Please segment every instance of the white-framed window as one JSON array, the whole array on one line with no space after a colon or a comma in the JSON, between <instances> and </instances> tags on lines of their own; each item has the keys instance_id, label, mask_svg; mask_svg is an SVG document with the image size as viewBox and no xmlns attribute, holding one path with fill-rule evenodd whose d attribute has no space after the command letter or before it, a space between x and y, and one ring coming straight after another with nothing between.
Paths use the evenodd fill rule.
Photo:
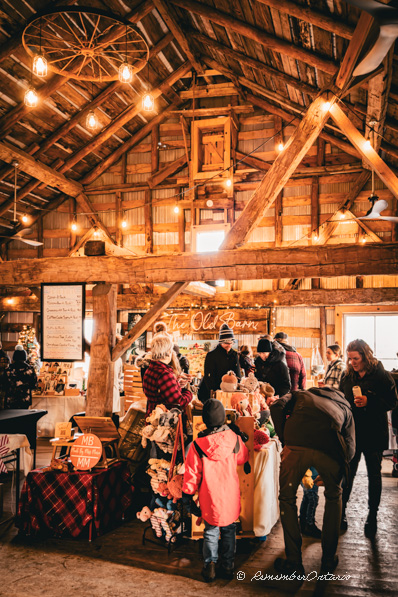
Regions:
<instances>
[{"instance_id":1,"label":"white-framed window","mask_svg":"<svg viewBox=\"0 0 398 597\"><path fill-rule=\"evenodd\" d=\"M386 370L390 371L394 368L398 368L398 313L344 313L344 351L349 342L358 338L364 340L371 348L376 358L382 362Z\"/></svg>"},{"instance_id":2,"label":"white-framed window","mask_svg":"<svg viewBox=\"0 0 398 597\"><path fill-rule=\"evenodd\" d=\"M227 224L217 224L193 226L192 229L192 248L193 252L201 253L208 252L214 252L218 250L231 226L229 223Z\"/></svg>"}]
</instances>

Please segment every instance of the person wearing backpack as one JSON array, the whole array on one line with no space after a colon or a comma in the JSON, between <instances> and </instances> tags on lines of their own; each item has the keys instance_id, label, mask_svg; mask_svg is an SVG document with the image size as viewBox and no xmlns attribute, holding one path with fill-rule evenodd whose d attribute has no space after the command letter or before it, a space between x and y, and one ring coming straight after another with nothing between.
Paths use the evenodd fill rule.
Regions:
<instances>
[{"instance_id":1,"label":"person wearing backpack","mask_svg":"<svg viewBox=\"0 0 398 597\"><path fill-rule=\"evenodd\" d=\"M216 564L220 556L220 576L231 581L234 576L234 562L236 543L236 522L240 513L240 490L237 466L244 464L246 473L250 472L249 453L241 438L225 424L225 408L219 400L209 399L204 403L202 417L207 429L199 433L197 440L192 443L186 459L183 489L183 502L192 513L202 517L205 526L203 548L204 567L201 574L206 582L213 582L216 577ZM193 501L193 497L198 490L200 510ZM220 552L218 545L221 532L221 545Z\"/></svg>"},{"instance_id":2,"label":"person wearing backpack","mask_svg":"<svg viewBox=\"0 0 398 597\"><path fill-rule=\"evenodd\" d=\"M355 433L354 422L350 404L339 390L327 386L323 388L311 388L307 390L297 390L278 399L270 406L271 414L275 429L283 445L280 473L280 493L279 497L281 517L285 544L286 559L277 558L274 563L275 568L279 573L305 575L301 551L302 539L297 515L296 496L298 487L308 468L315 467L319 474L318 483L322 482L325 487L325 506L321 541L322 545L321 573L332 573L338 565L337 547L339 535L342 506L342 492L341 483L343 476L348 474L349 464L355 453Z\"/></svg>"}]
</instances>

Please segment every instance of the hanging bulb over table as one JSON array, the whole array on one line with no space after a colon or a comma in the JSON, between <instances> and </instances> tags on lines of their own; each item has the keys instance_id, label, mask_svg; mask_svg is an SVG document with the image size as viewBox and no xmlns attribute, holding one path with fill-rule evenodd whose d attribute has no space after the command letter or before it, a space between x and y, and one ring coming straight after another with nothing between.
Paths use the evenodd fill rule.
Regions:
<instances>
[{"instance_id":1,"label":"hanging bulb over table","mask_svg":"<svg viewBox=\"0 0 398 597\"><path fill-rule=\"evenodd\" d=\"M97 124L97 120L94 111L90 111L87 115L86 122L86 127L91 130L92 130L96 129L98 122Z\"/></svg>"},{"instance_id":2,"label":"hanging bulb over table","mask_svg":"<svg viewBox=\"0 0 398 597\"><path fill-rule=\"evenodd\" d=\"M29 87L24 96L24 104L28 107L36 107L38 103L38 96L34 88L33 87Z\"/></svg>"},{"instance_id":3,"label":"hanging bulb over table","mask_svg":"<svg viewBox=\"0 0 398 597\"><path fill-rule=\"evenodd\" d=\"M36 75L40 77L46 77L47 75L47 61L43 55L41 54L40 54L36 56L35 57L33 61L33 73Z\"/></svg>"}]
</instances>

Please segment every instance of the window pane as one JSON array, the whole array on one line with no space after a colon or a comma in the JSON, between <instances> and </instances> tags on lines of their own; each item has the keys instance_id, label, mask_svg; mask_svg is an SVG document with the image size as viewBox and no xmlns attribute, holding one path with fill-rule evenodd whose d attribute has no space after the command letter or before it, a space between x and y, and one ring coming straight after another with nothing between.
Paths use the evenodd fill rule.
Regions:
<instances>
[{"instance_id":1,"label":"window pane","mask_svg":"<svg viewBox=\"0 0 398 597\"><path fill-rule=\"evenodd\" d=\"M398 315L378 315L376 318L376 357L384 363L383 359L391 359L395 361L393 366L396 366L396 357L398 349ZM391 367L391 361L388 366L389 370Z\"/></svg>"},{"instance_id":2,"label":"window pane","mask_svg":"<svg viewBox=\"0 0 398 597\"><path fill-rule=\"evenodd\" d=\"M196 251L201 253L202 252L213 252L218 250L223 241L225 237L225 229L220 230L197 232L196 243Z\"/></svg>"},{"instance_id":3,"label":"window pane","mask_svg":"<svg viewBox=\"0 0 398 597\"><path fill-rule=\"evenodd\" d=\"M370 346L373 351L375 350L374 323L374 315L345 315L345 333L344 337L346 346L351 341L357 339L362 339Z\"/></svg>"}]
</instances>

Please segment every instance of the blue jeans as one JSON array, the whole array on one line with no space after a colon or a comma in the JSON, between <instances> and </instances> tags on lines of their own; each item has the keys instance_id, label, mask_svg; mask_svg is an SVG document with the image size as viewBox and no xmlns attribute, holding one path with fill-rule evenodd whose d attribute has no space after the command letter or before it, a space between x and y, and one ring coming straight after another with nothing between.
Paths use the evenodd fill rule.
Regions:
<instances>
[{"instance_id":1,"label":"blue jeans","mask_svg":"<svg viewBox=\"0 0 398 597\"><path fill-rule=\"evenodd\" d=\"M301 524L305 524L311 525L315 524L315 513L318 503L319 499L318 492L318 487L315 483L311 489L307 489L303 487L304 493L300 508L300 520ZM312 473L312 478L315 479L318 473L314 467L309 467ZM301 483L302 487L304 485Z\"/></svg>"},{"instance_id":2,"label":"blue jeans","mask_svg":"<svg viewBox=\"0 0 398 597\"><path fill-rule=\"evenodd\" d=\"M220 557L221 565L225 568L232 569L234 566L234 560L236 544L236 524L234 523L224 527L214 526L204 521L205 528L204 532L203 555L205 565L211 562L217 562L218 558L218 545L220 533L221 531L221 544Z\"/></svg>"}]
</instances>

